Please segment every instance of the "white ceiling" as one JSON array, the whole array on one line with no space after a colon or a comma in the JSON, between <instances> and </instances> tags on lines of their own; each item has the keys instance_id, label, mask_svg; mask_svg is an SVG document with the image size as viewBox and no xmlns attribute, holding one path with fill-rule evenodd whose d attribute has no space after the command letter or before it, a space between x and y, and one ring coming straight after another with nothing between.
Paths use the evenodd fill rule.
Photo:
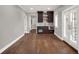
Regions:
<instances>
[{"instance_id":1,"label":"white ceiling","mask_svg":"<svg viewBox=\"0 0 79 59\"><path fill-rule=\"evenodd\" d=\"M52 11L56 9L56 8L60 6L58 5L21 5L20 7L24 9L27 13L34 13L38 11Z\"/></svg>"}]
</instances>

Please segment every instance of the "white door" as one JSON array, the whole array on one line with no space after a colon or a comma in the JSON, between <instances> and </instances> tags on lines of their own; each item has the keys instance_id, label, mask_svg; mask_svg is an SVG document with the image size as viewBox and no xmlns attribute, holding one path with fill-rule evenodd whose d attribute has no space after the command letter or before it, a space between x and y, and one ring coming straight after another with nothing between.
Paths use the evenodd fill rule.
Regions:
<instances>
[{"instance_id":1,"label":"white door","mask_svg":"<svg viewBox=\"0 0 79 59\"><path fill-rule=\"evenodd\" d=\"M36 17L37 16L31 16L31 29L36 29L36 19L37 21Z\"/></svg>"},{"instance_id":2,"label":"white door","mask_svg":"<svg viewBox=\"0 0 79 59\"><path fill-rule=\"evenodd\" d=\"M24 33L27 33L27 15L25 15L24 20Z\"/></svg>"},{"instance_id":3,"label":"white door","mask_svg":"<svg viewBox=\"0 0 79 59\"><path fill-rule=\"evenodd\" d=\"M64 13L64 19L65 17L64 21L65 20L64 26L65 24L64 28L65 26L64 30L65 28L65 35L66 39L72 40L74 43L76 41L75 37L77 36L75 36L76 32L76 22L77 18L76 20L76 14L77 14L76 10L72 10L68 11Z\"/></svg>"},{"instance_id":4,"label":"white door","mask_svg":"<svg viewBox=\"0 0 79 59\"><path fill-rule=\"evenodd\" d=\"M64 33L65 38L70 40L70 34L71 30L70 21L70 13L69 12L65 12L64 15L64 31L65 35Z\"/></svg>"}]
</instances>

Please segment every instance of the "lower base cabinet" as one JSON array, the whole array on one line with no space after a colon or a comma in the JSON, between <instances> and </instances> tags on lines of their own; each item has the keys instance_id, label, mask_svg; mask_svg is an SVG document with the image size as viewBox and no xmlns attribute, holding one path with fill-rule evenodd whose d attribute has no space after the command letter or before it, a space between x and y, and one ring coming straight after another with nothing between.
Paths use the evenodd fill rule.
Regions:
<instances>
[{"instance_id":1,"label":"lower base cabinet","mask_svg":"<svg viewBox=\"0 0 79 59\"><path fill-rule=\"evenodd\" d=\"M37 29L37 34L48 34L52 33L53 35L54 31L55 30L50 30L49 31L48 26L38 26Z\"/></svg>"}]
</instances>

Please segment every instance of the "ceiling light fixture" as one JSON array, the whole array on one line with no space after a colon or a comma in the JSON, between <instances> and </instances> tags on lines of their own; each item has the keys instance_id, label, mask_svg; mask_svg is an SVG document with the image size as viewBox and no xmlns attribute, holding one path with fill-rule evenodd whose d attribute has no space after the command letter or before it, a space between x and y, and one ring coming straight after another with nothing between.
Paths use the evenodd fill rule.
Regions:
<instances>
[{"instance_id":1,"label":"ceiling light fixture","mask_svg":"<svg viewBox=\"0 0 79 59\"><path fill-rule=\"evenodd\" d=\"M32 10L35 8L30 8Z\"/></svg>"},{"instance_id":2,"label":"ceiling light fixture","mask_svg":"<svg viewBox=\"0 0 79 59\"><path fill-rule=\"evenodd\" d=\"M50 10L50 8L46 8L49 10Z\"/></svg>"}]
</instances>

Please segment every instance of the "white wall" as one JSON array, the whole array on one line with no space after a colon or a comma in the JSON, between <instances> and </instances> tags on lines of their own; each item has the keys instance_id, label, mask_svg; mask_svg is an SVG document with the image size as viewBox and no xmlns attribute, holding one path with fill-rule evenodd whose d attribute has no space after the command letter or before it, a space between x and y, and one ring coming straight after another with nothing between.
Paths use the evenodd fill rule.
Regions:
<instances>
[{"instance_id":1,"label":"white wall","mask_svg":"<svg viewBox=\"0 0 79 59\"><path fill-rule=\"evenodd\" d=\"M2 6L1 4L0 9L0 49L2 49L4 47L9 44L17 38L23 34L24 34L24 13L18 6L14 6L8 5L10 6L6 5Z\"/></svg>"},{"instance_id":2,"label":"white wall","mask_svg":"<svg viewBox=\"0 0 79 59\"><path fill-rule=\"evenodd\" d=\"M77 39L78 51L79 54L79 6L77 10L78 10L77 13L78 11L77 18Z\"/></svg>"}]
</instances>

